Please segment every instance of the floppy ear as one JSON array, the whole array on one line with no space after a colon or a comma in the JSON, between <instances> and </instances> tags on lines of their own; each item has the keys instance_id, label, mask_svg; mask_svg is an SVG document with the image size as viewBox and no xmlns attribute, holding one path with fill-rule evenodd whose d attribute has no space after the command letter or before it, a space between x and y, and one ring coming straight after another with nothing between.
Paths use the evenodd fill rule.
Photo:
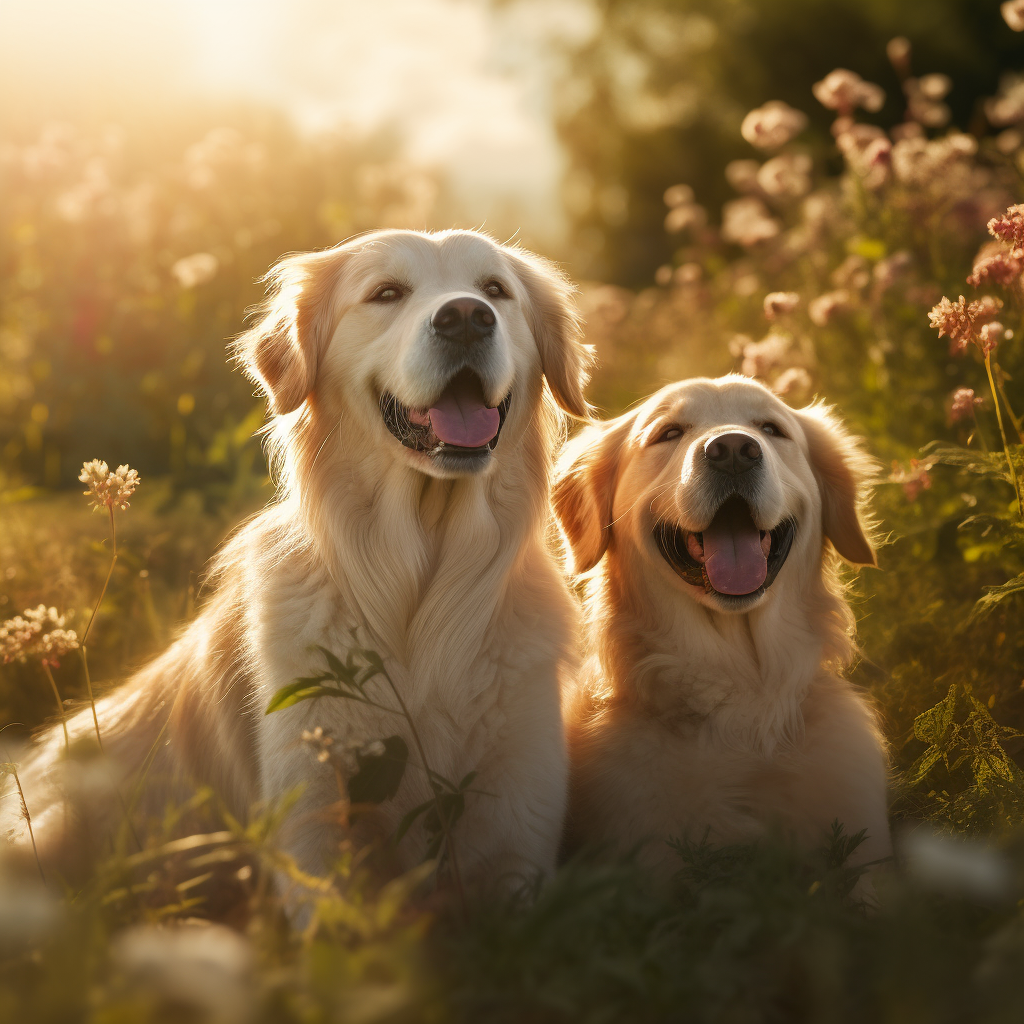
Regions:
<instances>
[{"instance_id":1,"label":"floppy ear","mask_svg":"<svg viewBox=\"0 0 1024 1024\"><path fill-rule=\"evenodd\" d=\"M570 571L574 574L586 572L599 562L609 544L614 500L622 447L633 421L632 413L608 422L591 425L567 443L556 467L551 497L554 511L568 542L571 555Z\"/></svg>"},{"instance_id":2,"label":"floppy ear","mask_svg":"<svg viewBox=\"0 0 1024 1024\"><path fill-rule=\"evenodd\" d=\"M322 252L291 255L279 261L261 281L267 285L268 297L258 309L259 321L232 345L233 356L243 365L245 374L268 395L272 413L288 413L299 407L313 389L320 359L333 331L336 320L335 295L340 274L348 253L336 247Z\"/></svg>"},{"instance_id":3,"label":"floppy ear","mask_svg":"<svg viewBox=\"0 0 1024 1024\"><path fill-rule=\"evenodd\" d=\"M810 461L821 492L823 532L840 556L853 565L878 565L862 516L862 505L867 481L875 469L873 461L863 450L859 442L842 425L827 406L819 403L796 412L808 442Z\"/></svg>"},{"instance_id":4,"label":"floppy ear","mask_svg":"<svg viewBox=\"0 0 1024 1024\"><path fill-rule=\"evenodd\" d=\"M555 401L567 413L581 419L589 419L593 411L585 399L583 392L594 363L593 348L582 341L582 321L574 298L575 288L568 279L554 264L526 251L506 247L506 252L511 258L518 276L527 291L528 302L524 303L526 317L540 353L543 371Z\"/></svg>"}]
</instances>

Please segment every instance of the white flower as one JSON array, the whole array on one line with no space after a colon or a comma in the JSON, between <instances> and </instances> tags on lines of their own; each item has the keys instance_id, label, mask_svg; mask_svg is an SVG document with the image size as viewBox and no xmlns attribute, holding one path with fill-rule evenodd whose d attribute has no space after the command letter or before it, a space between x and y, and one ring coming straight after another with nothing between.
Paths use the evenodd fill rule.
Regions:
<instances>
[{"instance_id":1,"label":"white flower","mask_svg":"<svg viewBox=\"0 0 1024 1024\"><path fill-rule=\"evenodd\" d=\"M872 112L878 112L884 103L885 93L880 86L865 81L855 72L845 69L835 69L822 80L814 84L812 91L816 99L826 108L835 110L844 115L850 115L858 106Z\"/></svg>"},{"instance_id":2,"label":"white flower","mask_svg":"<svg viewBox=\"0 0 1024 1024\"><path fill-rule=\"evenodd\" d=\"M767 208L761 200L755 197L749 196L730 201L723 206L722 239L749 247L776 237L781 230L779 222L770 216Z\"/></svg>"},{"instance_id":3,"label":"white flower","mask_svg":"<svg viewBox=\"0 0 1024 1024\"><path fill-rule=\"evenodd\" d=\"M1013 31L1018 32L1024 31L1024 0L1008 0L1000 5L1000 11L1006 23Z\"/></svg>"},{"instance_id":4,"label":"white flower","mask_svg":"<svg viewBox=\"0 0 1024 1024\"><path fill-rule=\"evenodd\" d=\"M783 154L767 161L756 173L756 181L761 190L768 195L777 198L800 198L809 192L811 185L810 173L812 168L811 158L804 154Z\"/></svg>"},{"instance_id":5,"label":"white flower","mask_svg":"<svg viewBox=\"0 0 1024 1024\"><path fill-rule=\"evenodd\" d=\"M749 112L744 119L741 126L742 137L750 144L760 149L771 150L778 149L804 130L807 124L806 114L777 99Z\"/></svg>"},{"instance_id":6,"label":"white flower","mask_svg":"<svg viewBox=\"0 0 1024 1024\"><path fill-rule=\"evenodd\" d=\"M207 252L199 252L178 260L171 266L171 272L181 286L187 289L196 287L212 279L217 273L219 266L219 262L216 256Z\"/></svg>"},{"instance_id":7,"label":"white flower","mask_svg":"<svg viewBox=\"0 0 1024 1024\"><path fill-rule=\"evenodd\" d=\"M83 492L91 501L92 507L98 510L109 508L127 509L130 504L127 499L131 497L141 482L138 472L123 464L111 473L106 462L99 460L93 460L84 464L78 479L89 488Z\"/></svg>"},{"instance_id":8,"label":"white flower","mask_svg":"<svg viewBox=\"0 0 1024 1024\"><path fill-rule=\"evenodd\" d=\"M789 314L796 308L800 301L800 295L795 292L773 292L766 295L763 304L764 314L768 320L772 321L783 315Z\"/></svg>"}]
</instances>

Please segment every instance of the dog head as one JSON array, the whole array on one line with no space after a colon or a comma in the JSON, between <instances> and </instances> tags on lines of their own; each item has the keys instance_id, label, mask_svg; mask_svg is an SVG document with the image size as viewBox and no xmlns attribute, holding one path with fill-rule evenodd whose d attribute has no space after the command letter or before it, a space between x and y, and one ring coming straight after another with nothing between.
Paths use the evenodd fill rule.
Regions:
<instances>
[{"instance_id":1,"label":"dog head","mask_svg":"<svg viewBox=\"0 0 1024 1024\"><path fill-rule=\"evenodd\" d=\"M651 563L664 579L710 609L729 612L749 611L768 598L776 579L798 576L817 563L825 538L848 563L875 565L875 555L859 513L861 486L872 465L826 407L819 405L793 411L766 388L748 378L733 375L718 379L696 379L667 386L635 410L607 423L590 427L567 446L558 471L552 499L578 574L595 567L607 550L634 552Z\"/></svg>"},{"instance_id":2,"label":"dog head","mask_svg":"<svg viewBox=\"0 0 1024 1024\"><path fill-rule=\"evenodd\" d=\"M267 276L270 296L260 311L260 321L236 342L235 352L251 379L267 393L272 411L280 416L313 404L333 422L354 419L352 443L375 442L413 468L432 477L457 477L485 472L529 422L542 388L542 374L556 403L572 416L585 417L589 411L582 394L591 360L590 350L582 342L570 284L552 265L520 249L500 245L480 233L465 231L440 232L384 231L362 236L326 251L285 257Z\"/></svg>"}]
</instances>

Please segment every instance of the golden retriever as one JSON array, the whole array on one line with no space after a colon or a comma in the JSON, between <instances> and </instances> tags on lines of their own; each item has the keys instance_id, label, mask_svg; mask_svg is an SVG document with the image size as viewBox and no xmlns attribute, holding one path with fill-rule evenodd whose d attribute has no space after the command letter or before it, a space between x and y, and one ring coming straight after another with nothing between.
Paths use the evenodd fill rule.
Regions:
<instances>
[{"instance_id":1,"label":"golden retriever","mask_svg":"<svg viewBox=\"0 0 1024 1024\"><path fill-rule=\"evenodd\" d=\"M215 559L215 594L172 646L98 704L100 731L128 800L148 754L157 752L141 813L161 811L168 798L183 799L198 782L210 785L242 819L252 804L302 791L282 831L282 846L306 872L323 873L336 855L343 830L324 810L339 800L336 772L299 741L303 730L321 726L341 747L403 733L413 754L397 795L379 805L373 833L394 834L404 815L432 795L411 732L398 716L350 700L322 699L264 715L276 691L325 667L316 644L342 657L355 643L378 652L412 717L430 769L456 782L475 769L480 774L455 833L464 881L513 885L554 868L568 784L559 691L577 630L575 605L546 541L551 459L566 414L588 416L583 390L592 356L581 340L572 286L549 262L474 232L381 231L323 251L286 257L268 274L269 295L257 323L235 343L236 357L270 399L270 451L281 483L278 500L240 530ZM60 728L46 732L21 773L40 851L48 861L69 850ZM421 822L398 844L398 869L422 861L428 840ZM18 807L8 806L6 827L27 843ZM88 735L92 715L86 710L69 723L73 736ZM107 828L115 826L122 810L113 799L106 809ZM374 698L398 709L385 686ZM95 837L102 808L86 824Z\"/></svg>"},{"instance_id":2,"label":"golden retriever","mask_svg":"<svg viewBox=\"0 0 1024 1024\"><path fill-rule=\"evenodd\" d=\"M875 565L875 555L860 513L863 483L872 463L824 405L794 411L750 378L733 375L718 379L694 379L667 386L630 413L586 429L565 448L552 496L576 574L587 574L585 607L592 655L565 703L571 762L570 832L573 843L598 843L622 851L640 846L643 861L664 875L680 865L666 840L671 837L726 843L748 841L779 827L802 844L818 844L837 818L850 834L866 828L868 837L855 855L864 864L891 852L886 809L886 755L878 724L866 698L840 674L854 656L853 619L839 574L839 557L854 565Z\"/></svg>"}]
</instances>

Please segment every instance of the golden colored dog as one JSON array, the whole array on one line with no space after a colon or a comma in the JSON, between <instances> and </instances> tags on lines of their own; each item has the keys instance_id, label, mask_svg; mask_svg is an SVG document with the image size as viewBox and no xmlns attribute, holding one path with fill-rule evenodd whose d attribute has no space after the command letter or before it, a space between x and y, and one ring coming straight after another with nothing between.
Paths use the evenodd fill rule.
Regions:
<instances>
[{"instance_id":1,"label":"golden colored dog","mask_svg":"<svg viewBox=\"0 0 1024 1024\"><path fill-rule=\"evenodd\" d=\"M566 702L572 770L570 829L575 842L602 842L624 850L646 842L642 855L650 865L667 872L679 863L664 840L671 836L731 843L748 840L778 826L804 844L818 844L837 818L850 834L866 828L869 837L856 853L862 863L889 855L890 843L886 812L886 760L878 723L865 697L840 674L854 656L853 619L839 574L839 558L855 565L875 564L874 552L860 517L861 488L871 463L825 406L791 410L768 390L746 377L691 380L665 387L633 412L583 431L564 452L553 493L554 506L567 540L575 573L587 573L586 608L592 655Z\"/></svg>"},{"instance_id":2,"label":"golden colored dog","mask_svg":"<svg viewBox=\"0 0 1024 1024\"><path fill-rule=\"evenodd\" d=\"M214 562L215 594L170 648L98 705L100 729L123 793L133 793L148 755L155 754L140 812L160 814L167 799L183 799L197 782L210 785L242 819L253 802L301 792L283 831L283 846L306 871L324 872L346 833L325 809L339 800L336 773L299 742L303 730L321 725L341 747L403 733L417 763L419 752L402 719L365 704L335 699L302 703L266 716L268 701L281 688L324 667L315 644L343 657L354 641L379 653L417 727L431 769L454 781L477 769L480 795L471 795L455 832L465 882L510 885L554 868L568 784L558 690L575 631L575 606L546 543L551 454L560 432L560 411L587 415L582 391L590 362L567 281L546 261L473 232L386 231L367 235L325 251L287 257L269 274L270 294L258 322L235 346L240 362L271 399L271 450L281 481L279 500L238 532ZM102 836L123 813L117 799L90 810L70 837L60 728L46 732L21 772L43 860L68 864L80 855L74 836ZM393 836L404 815L432 795L422 766L410 766L396 795L378 806L374 831ZM400 869L422 860L426 843L422 820L397 848ZM6 827L28 844L16 797L7 799ZM89 734L92 716L85 712L69 723L73 738ZM396 706L386 687L376 698Z\"/></svg>"}]
</instances>

